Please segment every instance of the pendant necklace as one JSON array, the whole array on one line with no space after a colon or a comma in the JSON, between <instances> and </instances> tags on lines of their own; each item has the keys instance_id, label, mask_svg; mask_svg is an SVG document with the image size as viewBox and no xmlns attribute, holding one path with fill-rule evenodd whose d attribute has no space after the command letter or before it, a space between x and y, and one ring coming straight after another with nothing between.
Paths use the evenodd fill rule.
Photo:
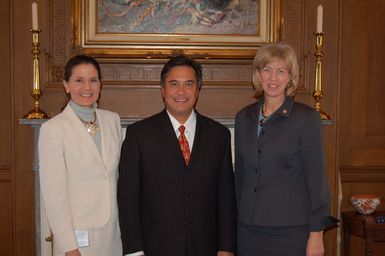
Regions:
<instances>
[{"instance_id":1,"label":"pendant necklace","mask_svg":"<svg viewBox=\"0 0 385 256\"><path fill-rule=\"evenodd\" d=\"M96 115L94 112L94 120L92 121L87 121L89 122L82 120L79 116L79 118L84 125L86 129L86 130L91 136L95 136L97 132L98 128L99 129L97 124L96 121Z\"/></svg>"},{"instance_id":2,"label":"pendant necklace","mask_svg":"<svg viewBox=\"0 0 385 256\"><path fill-rule=\"evenodd\" d=\"M269 117L269 115L265 115L264 112L264 103L261 108L261 112L262 118L260 121L260 125L263 126L265 124L266 124L267 121Z\"/></svg>"}]
</instances>

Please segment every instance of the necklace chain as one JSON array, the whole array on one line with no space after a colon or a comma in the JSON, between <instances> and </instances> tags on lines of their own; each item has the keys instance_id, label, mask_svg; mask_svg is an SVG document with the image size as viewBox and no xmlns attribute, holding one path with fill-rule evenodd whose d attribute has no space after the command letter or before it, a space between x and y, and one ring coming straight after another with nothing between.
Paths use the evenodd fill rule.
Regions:
<instances>
[{"instance_id":1,"label":"necklace chain","mask_svg":"<svg viewBox=\"0 0 385 256\"><path fill-rule=\"evenodd\" d=\"M264 110L264 103L261 107L261 111L262 119L260 121L260 126L264 126L262 125L266 124L267 120L268 120L270 115L265 115Z\"/></svg>"},{"instance_id":2,"label":"necklace chain","mask_svg":"<svg viewBox=\"0 0 385 256\"><path fill-rule=\"evenodd\" d=\"M79 117L79 118L84 125L86 129L86 130L91 136L95 136L98 130L99 129L97 124L96 121L96 115L97 114L93 113L94 117L94 120L92 121L85 121Z\"/></svg>"}]
</instances>

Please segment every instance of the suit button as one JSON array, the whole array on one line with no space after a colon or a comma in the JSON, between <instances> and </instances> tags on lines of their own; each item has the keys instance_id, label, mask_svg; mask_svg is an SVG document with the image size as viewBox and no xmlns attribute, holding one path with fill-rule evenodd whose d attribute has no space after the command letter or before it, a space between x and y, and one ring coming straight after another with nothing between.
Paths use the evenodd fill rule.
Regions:
<instances>
[{"instance_id":1,"label":"suit button","mask_svg":"<svg viewBox=\"0 0 385 256\"><path fill-rule=\"evenodd\" d=\"M258 149L257 153L258 151L258 154L261 154L261 149Z\"/></svg>"},{"instance_id":2,"label":"suit button","mask_svg":"<svg viewBox=\"0 0 385 256\"><path fill-rule=\"evenodd\" d=\"M254 189L254 192L258 191L256 190L258 189Z\"/></svg>"},{"instance_id":3,"label":"suit button","mask_svg":"<svg viewBox=\"0 0 385 256\"><path fill-rule=\"evenodd\" d=\"M257 173L258 171L258 169L253 170Z\"/></svg>"},{"instance_id":4,"label":"suit button","mask_svg":"<svg viewBox=\"0 0 385 256\"><path fill-rule=\"evenodd\" d=\"M185 194L184 199L185 201L189 201L190 199L190 194Z\"/></svg>"}]
</instances>

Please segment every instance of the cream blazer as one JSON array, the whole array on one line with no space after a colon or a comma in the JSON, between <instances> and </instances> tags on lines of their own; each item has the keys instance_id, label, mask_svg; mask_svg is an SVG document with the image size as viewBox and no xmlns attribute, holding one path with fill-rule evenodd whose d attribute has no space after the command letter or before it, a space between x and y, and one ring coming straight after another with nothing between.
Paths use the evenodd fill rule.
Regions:
<instances>
[{"instance_id":1,"label":"cream blazer","mask_svg":"<svg viewBox=\"0 0 385 256\"><path fill-rule=\"evenodd\" d=\"M50 227L54 235L55 246L61 253L78 247L74 230L95 229L102 227L112 219L117 219L116 187L117 179L117 170L119 161L122 138L120 119L116 113L96 108L96 115L101 134L101 155L93 140L69 105L62 112L46 122L41 127L38 145L40 170L40 185L43 202Z\"/></svg>"}]
</instances>

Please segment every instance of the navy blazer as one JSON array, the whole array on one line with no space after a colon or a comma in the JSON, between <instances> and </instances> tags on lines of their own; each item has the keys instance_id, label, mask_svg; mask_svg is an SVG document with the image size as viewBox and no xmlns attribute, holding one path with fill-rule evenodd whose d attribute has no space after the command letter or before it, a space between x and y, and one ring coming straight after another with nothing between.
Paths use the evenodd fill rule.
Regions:
<instances>
[{"instance_id":1,"label":"navy blazer","mask_svg":"<svg viewBox=\"0 0 385 256\"><path fill-rule=\"evenodd\" d=\"M128 127L125 140L122 147L119 171L118 190L118 202L123 248L124 254L143 250L146 256L182 256L188 251L189 255L210 256L216 256L218 250L234 251L235 245L236 221L236 209L234 183L231 156L230 132L226 127L197 113L196 130L189 166L186 167L175 132L166 110L160 113L136 123Z\"/></svg>"},{"instance_id":2,"label":"navy blazer","mask_svg":"<svg viewBox=\"0 0 385 256\"><path fill-rule=\"evenodd\" d=\"M283 227L299 225L309 225L311 231L316 231L324 229L330 225L329 210L329 202L330 198L328 184L324 171L324 160L322 130L322 123L319 113L308 106L296 102L290 97L286 97L283 104L267 121L261 129L259 137L257 133L258 119L258 114L262 105L263 99L242 109L236 116L235 129L235 176L239 221L246 224L273 227Z\"/></svg>"}]
</instances>

